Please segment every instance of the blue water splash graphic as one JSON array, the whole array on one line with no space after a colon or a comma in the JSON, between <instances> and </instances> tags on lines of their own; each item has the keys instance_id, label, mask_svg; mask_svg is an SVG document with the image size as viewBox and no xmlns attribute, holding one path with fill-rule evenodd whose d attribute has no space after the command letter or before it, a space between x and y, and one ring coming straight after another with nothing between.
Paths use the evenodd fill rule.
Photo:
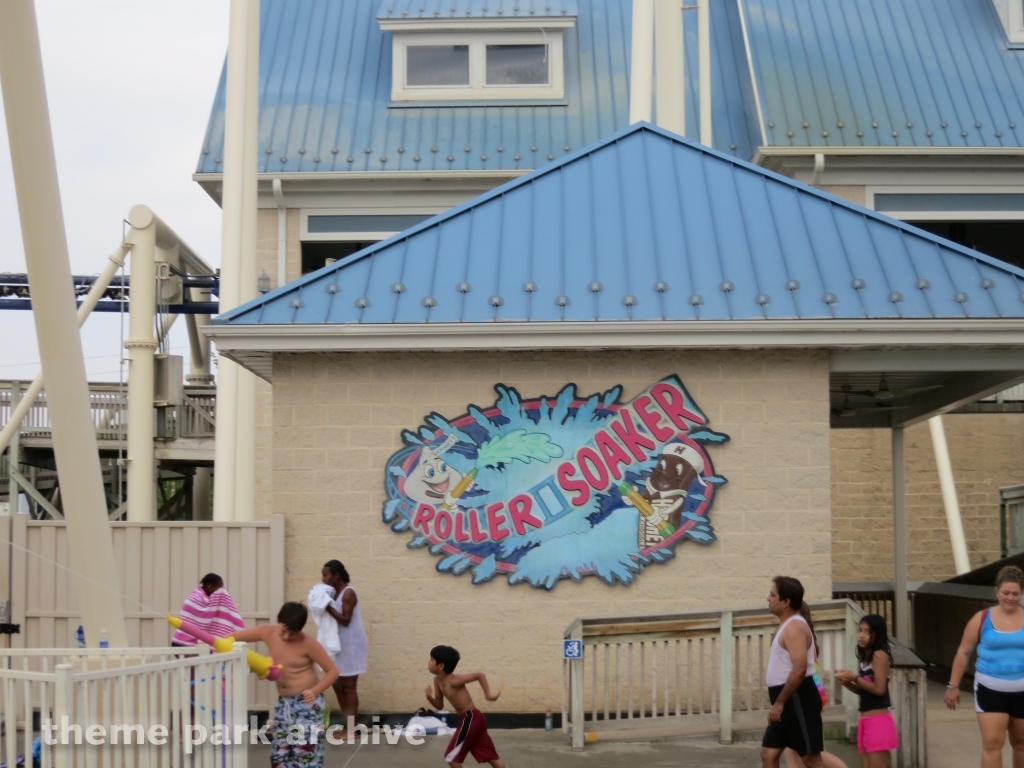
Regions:
<instances>
[{"instance_id":1,"label":"blue water splash graphic","mask_svg":"<svg viewBox=\"0 0 1024 768\"><path fill-rule=\"evenodd\" d=\"M687 539L703 545L715 542L715 533L707 516L716 490L728 481L707 466L702 476L706 486L694 479L679 513L683 533L664 546L641 551L638 539L639 511L625 503L615 481L602 493L591 492L578 506L562 498L563 507L544 517L537 503L531 512L543 521L542 527L522 526L518 533L505 518L506 535L500 540L470 540L468 510L478 510L475 524L483 531L488 525L484 510L493 505L508 505L512 498L550 483L560 463L573 459L582 447L595 448L595 433L611 423L623 406L621 385L587 396L580 396L574 383L566 385L557 394L524 401L515 389L498 383L493 407L468 406L464 415L450 420L435 412L428 415L420 428L401 432L405 447L392 456L384 473L387 496L381 518L396 532L412 531L408 548L425 548L439 557L437 571L457 575L470 571L475 585L504 574L510 584L524 583L550 591L559 581L593 575L610 585L632 583L647 564L668 562L676 556L675 546ZM413 517L423 504L403 494L400 485L417 472L420 453L436 450L452 434L459 440L454 446L442 446L439 458L461 478L476 469L475 483L457 499L430 501L434 514L460 520L462 539L457 541L453 529L444 541L433 540L413 527ZM640 419L633 418L637 433L656 446L643 461L633 460L624 470L623 480L642 492L665 446ZM677 377L664 378L683 392L686 409L704 420L683 433L691 445L722 446L729 436L708 429L707 421Z\"/></svg>"}]
</instances>

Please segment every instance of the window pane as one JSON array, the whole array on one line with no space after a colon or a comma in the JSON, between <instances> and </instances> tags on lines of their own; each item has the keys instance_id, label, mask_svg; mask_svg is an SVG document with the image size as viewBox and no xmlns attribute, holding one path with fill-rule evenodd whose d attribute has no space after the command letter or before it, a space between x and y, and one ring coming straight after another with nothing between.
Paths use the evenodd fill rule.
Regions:
<instances>
[{"instance_id":1,"label":"window pane","mask_svg":"<svg viewBox=\"0 0 1024 768\"><path fill-rule=\"evenodd\" d=\"M488 85L548 84L548 71L547 46L543 44L537 45L487 45L486 80Z\"/></svg>"},{"instance_id":2,"label":"window pane","mask_svg":"<svg viewBox=\"0 0 1024 768\"><path fill-rule=\"evenodd\" d=\"M469 85L469 45L457 45L455 46L408 46L406 50L407 62L407 74L406 83L410 86L452 86Z\"/></svg>"},{"instance_id":3,"label":"window pane","mask_svg":"<svg viewBox=\"0 0 1024 768\"><path fill-rule=\"evenodd\" d=\"M875 210L882 211L912 212L979 211L1024 211L1024 194L1006 193L881 193L875 195Z\"/></svg>"}]
</instances>

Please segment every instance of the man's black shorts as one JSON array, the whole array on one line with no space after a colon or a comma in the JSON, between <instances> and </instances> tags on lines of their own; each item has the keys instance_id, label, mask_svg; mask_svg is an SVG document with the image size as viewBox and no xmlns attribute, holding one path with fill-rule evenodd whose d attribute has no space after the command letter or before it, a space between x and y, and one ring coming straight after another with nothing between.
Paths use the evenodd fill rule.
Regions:
<instances>
[{"instance_id":1,"label":"man's black shorts","mask_svg":"<svg viewBox=\"0 0 1024 768\"><path fill-rule=\"evenodd\" d=\"M763 738L762 747L773 749L793 748L800 756L820 753L823 749L822 700L812 677L808 676L784 705L781 721L769 723ZM772 704L776 701L784 686L769 687L769 697Z\"/></svg>"}]
</instances>

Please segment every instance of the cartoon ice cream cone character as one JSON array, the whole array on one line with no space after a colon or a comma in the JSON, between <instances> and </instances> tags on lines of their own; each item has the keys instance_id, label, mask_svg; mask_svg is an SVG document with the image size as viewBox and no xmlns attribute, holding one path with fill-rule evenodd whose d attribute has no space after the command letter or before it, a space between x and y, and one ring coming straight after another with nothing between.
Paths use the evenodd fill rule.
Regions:
<instances>
[{"instance_id":1,"label":"cartoon ice cream cone character","mask_svg":"<svg viewBox=\"0 0 1024 768\"><path fill-rule=\"evenodd\" d=\"M681 510L691 484L695 478L703 486L708 485L702 476L705 467L700 453L692 447L682 443L672 443L665 448L655 468L647 479L643 490L634 492L647 502L654 514L641 514L639 518L638 535L638 546L642 549L658 544L681 525ZM633 494L623 493L623 500L626 504L640 508L641 504L630 498Z\"/></svg>"}]
</instances>

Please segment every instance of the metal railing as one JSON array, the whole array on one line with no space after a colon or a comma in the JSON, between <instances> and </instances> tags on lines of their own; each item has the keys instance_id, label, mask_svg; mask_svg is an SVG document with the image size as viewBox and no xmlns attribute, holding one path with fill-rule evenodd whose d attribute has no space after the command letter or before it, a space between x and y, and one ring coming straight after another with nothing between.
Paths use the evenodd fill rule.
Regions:
<instances>
[{"instance_id":1,"label":"metal railing","mask_svg":"<svg viewBox=\"0 0 1024 768\"><path fill-rule=\"evenodd\" d=\"M890 636L893 632L895 620L894 599L894 584L890 582L849 582L847 583L833 583L832 590L833 599L848 599L854 601L866 614L876 614L885 618Z\"/></svg>"},{"instance_id":2,"label":"metal railing","mask_svg":"<svg viewBox=\"0 0 1024 768\"><path fill-rule=\"evenodd\" d=\"M207 386L185 386L182 404L157 409L165 426L161 437L211 437L215 435L216 388ZM92 417L98 441L120 443L125 440L127 417L127 393L121 391L118 384L90 383L90 402ZM50 439L52 427L45 391L38 395L22 423L21 438ZM0 385L0 428L8 422L12 409L12 396L9 385Z\"/></svg>"},{"instance_id":3,"label":"metal railing","mask_svg":"<svg viewBox=\"0 0 1024 768\"><path fill-rule=\"evenodd\" d=\"M185 768L192 765L207 768L247 768L247 739L234 737L247 722L247 680L249 672L243 644L228 654L211 654L205 650L177 648L157 649L0 649L0 758L9 766L14 766L21 755L31 765L36 728L41 729L38 768ZM229 729L231 746L219 746L209 737L217 726ZM89 727L103 727L93 731L93 743L83 742L79 734L89 735Z\"/></svg>"},{"instance_id":4,"label":"metal railing","mask_svg":"<svg viewBox=\"0 0 1024 768\"><path fill-rule=\"evenodd\" d=\"M573 749L582 749L585 743L611 738L650 738L717 733L722 743L732 743L733 729L763 727L770 704L764 675L777 620L765 608L604 619L577 618L565 631L565 639L582 641L582 656L563 662L563 730L571 734ZM830 703L823 716L851 736L857 724L859 698L841 687L833 675L838 668L855 668L855 628L864 611L849 599L810 603L818 641L820 670ZM923 663L900 645L892 676L892 693L898 725L906 733L898 765L907 768L924 766L925 690Z\"/></svg>"}]
</instances>

